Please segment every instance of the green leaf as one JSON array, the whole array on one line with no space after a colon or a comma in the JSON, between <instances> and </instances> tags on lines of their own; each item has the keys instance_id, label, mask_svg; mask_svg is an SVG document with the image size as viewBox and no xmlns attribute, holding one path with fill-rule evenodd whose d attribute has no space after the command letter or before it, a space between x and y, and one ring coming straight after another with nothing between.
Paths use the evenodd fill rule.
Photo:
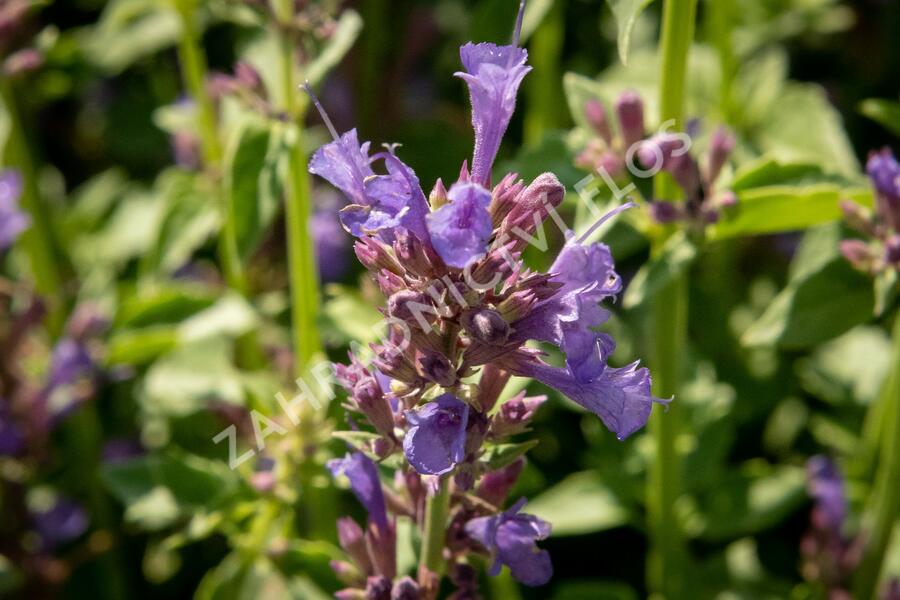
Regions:
<instances>
[{"instance_id":1,"label":"green leaf","mask_svg":"<svg viewBox=\"0 0 900 600\"><path fill-rule=\"evenodd\" d=\"M256 248L261 240L269 222L264 217L259 203L261 183L261 175L265 166L271 137L269 128L265 122L258 118L248 116L240 120L231 136L224 161L225 188L228 195L239 253L243 260L247 259Z\"/></svg>"},{"instance_id":2,"label":"green leaf","mask_svg":"<svg viewBox=\"0 0 900 600\"><path fill-rule=\"evenodd\" d=\"M900 137L900 102L878 99L867 99L861 103L859 109L862 114L877 122L889 130L895 135Z\"/></svg>"},{"instance_id":3,"label":"green leaf","mask_svg":"<svg viewBox=\"0 0 900 600\"><path fill-rule=\"evenodd\" d=\"M807 347L828 340L869 319L874 301L871 283L868 278L852 268L839 252L839 243L843 235L842 228L835 223L807 231L790 265L788 284L770 303L761 316L743 333L742 343L749 346L779 346L792 349Z\"/></svg>"},{"instance_id":4,"label":"green leaf","mask_svg":"<svg viewBox=\"0 0 900 600\"><path fill-rule=\"evenodd\" d=\"M699 513L693 516L697 534L704 539L712 541L722 541L762 531L778 524L792 512L807 501L805 472L803 468L788 465L772 466L760 461L747 463L738 470L728 473L705 492L697 494Z\"/></svg>"},{"instance_id":5,"label":"green leaf","mask_svg":"<svg viewBox=\"0 0 900 600\"><path fill-rule=\"evenodd\" d=\"M175 324L213 305L217 295L216 291L200 284L171 282L164 285L140 289L138 293L125 297L120 304L116 315L115 324L117 328L136 327L143 327L160 324Z\"/></svg>"},{"instance_id":6,"label":"green leaf","mask_svg":"<svg viewBox=\"0 0 900 600\"><path fill-rule=\"evenodd\" d=\"M630 516L627 510L595 471L587 471L571 475L532 500L527 507L528 512L548 521L553 525L552 536L564 536L591 533L621 526L627 524Z\"/></svg>"},{"instance_id":7,"label":"green leaf","mask_svg":"<svg viewBox=\"0 0 900 600\"><path fill-rule=\"evenodd\" d=\"M336 284L330 284L325 287L326 299L323 308L323 333L330 337L332 342L343 344L353 341L362 345L377 341L383 329L378 325L383 322L384 318L371 304L365 300L357 290Z\"/></svg>"},{"instance_id":8,"label":"green leaf","mask_svg":"<svg viewBox=\"0 0 900 600\"><path fill-rule=\"evenodd\" d=\"M119 463L102 465L101 470L102 480L113 495L126 506L126 519L148 529L156 530L166 527L196 511L211 511L239 490L239 477L221 462L209 460L179 451L169 450L162 454L151 454Z\"/></svg>"},{"instance_id":9,"label":"green leaf","mask_svg":"<svg viewBox=\"0 0 900 600\"><path fill-rule=\"evenodd\" d=\"M116 331L109 340L106 359L108 365L130 365L134 366L144 364L175 348L178 343L178 335L175 326L162 325L147 327L135 330Z\"/></svg>"},{"instance_id":10,"label":"green leaf","mask_svg":"<svg viewBox=\"0 0 900 600\"><path fill-rule=\"evenodd\" d=\"M487 468L490 471L501 469L511 464L517 459L539 444L539 440L536 439L521 443L488 445L485 450L480 460Z\"/></svg>"},{"instance_id":11,"label":"green leaf","mask_svg":"<svg viewBox=\"0 0 900 600\"><path fill-rule=\"evenodd\" d=\"M628 287L624 296L623 307L629 309L636 307L652 297L669 283L673 281L691 265L697 256L697 249L682 232L671 237L666 243L660 255L642 266Z\"/></svg>"},{"instance_id":12,"label":"green leaf","mask_svg":"<svg viewBox=\"0 0 900 600\"><path fill-rule=\"evenodd\" d=\"M139 59L175 44L182 29L177 14L169 7L168 3L155 0L113 0L106 5L97 25L81 32L81 38L87 57L96 65L109 73L118 73Z\"/></svg>"},{"instance_id":13,"label":"green leaf","mask_svg":"<svg viewBox=\"0 0 900 600\"><path fill-rule=\"evenodd\" d=\"M876 317L882 316L893 304L900 292L898 284L898 271L888 268L883 271L876 276L874 282L874 288L875 302L874 313Z\"/></svg>"},{"instance_id":14,"label":"green leaf","mask_svg":"<svg viewBox=\"0 0 900 600\"><path fill-rule=\"evenodd\" d=\"M304 74L307 80L313 85L319 83L334 67L338 65L345 55L352 47L362 28L362 18L355 11L347 9L342 13L337 23L336 28L325 47L306 69Z\"/></svg>"},{"instance_id":15,"label":"green leaf","mask_svg":"<svg viewBox=\"0 0 900 600\"><path fill-rule=\"evenodd\" d=\"M617 43L619 55L623 64L627 64L632 32L637 22L638 18L643 11L653 0L607 0L608 3L616 19L618 30L618 36Z\"/></svg>"}]
</instances>

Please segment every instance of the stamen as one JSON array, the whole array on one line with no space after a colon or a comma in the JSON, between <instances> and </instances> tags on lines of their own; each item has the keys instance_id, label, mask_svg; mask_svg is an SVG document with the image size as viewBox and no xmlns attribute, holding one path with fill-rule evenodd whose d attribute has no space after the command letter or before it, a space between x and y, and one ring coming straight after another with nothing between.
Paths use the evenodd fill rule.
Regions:
<instances>
[{"instance_id":1,"label":"stamen","mask_svg":"<svg viewBox=\"0 0 900 600\"><path fill-rule=\"evenodd\" d=\"M526 0L521 0L518 13L512 41L512 46L515 48L519 46L519 43L523 21L524 13L526 4Z\"/></svg>"},{"instance_id":2,"label":"stamen","mask_svg":"<svg viewBox=\"0 0 900 600\"><path fill-rule=\"evenodd\" d=\"M609 211L597 221L584 233L575 241L575 245L581 245L601 226L613 217L628 209L636 206L636 203L629 201Z\"/></svg>"},{"instance_id":3,"label":"stamen","mask_svg":"<svg viewBox=\"0 0 900 600\"><path fill-rule=\"evenodd\" d=\"M325 111L319 100L313 91L308 80L301 86L310 97L314 105L318 111L330 133L335 141L340 140L340 137L329 117Z\"/></svg>"}]
</instances>

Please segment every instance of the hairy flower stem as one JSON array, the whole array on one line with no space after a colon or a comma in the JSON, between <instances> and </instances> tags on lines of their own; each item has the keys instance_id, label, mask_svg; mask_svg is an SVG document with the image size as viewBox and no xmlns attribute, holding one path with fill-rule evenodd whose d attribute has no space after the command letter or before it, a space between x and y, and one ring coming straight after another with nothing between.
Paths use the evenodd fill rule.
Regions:
<instances>
[{"instance_id":1,"label":"hairy flower stem","mask_svg":"<svg viewBox=\"0 0 900 600\"><path fill-rule=\"evenodd\" d=\"M307 169L307 158L302 145L302 120L304 112L299 100L297 84L294 74L294 42L290 30L284 25L293 19L294 4L289 0L273 0L273 7L280 23L280 60L281 78L284 95L284 108L290 121L294 138L291 142L285 207L291 299L292 330L295 361L295 375L300 376L311 360L320 350L320 343L316 324L319 306L319 294L313 242L309 227L310 216L312 210L310 178Z\"/></svg>"},{"instance_id":2,"label":"hairy flower stem","mask_svg":"<svg viewBox=\"0 0 900 600\"><path fill-rule=\"evenodd\" d=\"M855 576L855 598L874 598L889 541L896 521L900 513L900 313L895 318L893 333L893 344L891 370L879 401L883 404L882 412L885 418L878 470L868 512L869 521L863 530L866 540L866 546Z\"/></svg>"},{"instance_id":3,"label":"hairy flower stem","mask_svg":"<svg viewBox=\"0 0 900 600\"><path fill-rule=\"evenodd\" d=\"M677 402L665 417L658 412L650 418L649 427L655 442L655 459L649 465L647 494L648 524L651 546L648 567L648 587L669 599L681 597L684 587L685 548L681 527L676 514L676 506L680 493L680 461L676 445L680 417ZM688 283L685 275L680 275L657 294L653 301L654 371L654 394L665 399L679 392L683 358L687 343ZM689 48L693 39L697 0L666 0L663 9L663 20L660 44L661 62L660 85L660 123L674 118L676 128L683 127L685 86ZM662 173L655 181L655 197L660 200L674 200L678 192L674 180ZM658 253L673 230L663 229L653 243L654 253Z\"/></svg>"},{"instance_id":4,"label":"hairy flower stem","mask_svg":"<svg viewBox=\"0 0 900 600\"><path fill-rule=\"evenodd\" d=\"M442 551L445 544L450 495L449 490L449 476L444 476L440 480L438 489L434 496L429 497L426 502L425 517L422 535L423 535L420 559L420 572L424 570L430 571L440 575L443 567L443 560Z\"/></svg>"},{"instance_id":5,"label":"hairy flower stem","mask_svg":"<svg viewBox=\"0 0 900 600\"><path fill-rule=\"evenodd\" d=\"M30 216L31 224L21 235L20 244L28 261L35 283L36 289L47 306L48 312L46 321L49 332L55 337L61 333L64 325L66 310L60 266L59 246L54 242L46 211L40 200L35 171L9 80L5 77L0 77L0 101L6 113L9 124L8 141L0 163L18 170L22 178L21 206Z\"/></svg>"}]
</instances>

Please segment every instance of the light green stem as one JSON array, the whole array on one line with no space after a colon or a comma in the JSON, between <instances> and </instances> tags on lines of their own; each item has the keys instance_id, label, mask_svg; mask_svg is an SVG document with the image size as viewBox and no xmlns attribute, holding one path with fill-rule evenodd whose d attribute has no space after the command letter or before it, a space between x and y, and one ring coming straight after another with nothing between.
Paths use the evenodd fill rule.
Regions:
<instances>
[{"instance_id":1,"label":"light green stem","mask_svg":"<svg viewBox=\"0 0 900 600\"><path fill-rule=\"evenodd\" d=\"M524 137L526 145L533 146L537 145L546 131L561 126L564 118L561 114L561 107L565 107L565 100L558 82L562 79L560 60L565 34L564 0L556 0L541 24L531 37L529 47L529 57L534 70L525 81L525 89L527 101L524 122Z\"/></svg>"},{"instance_id":2,"label":"light green stem","mask_svg":"<svg viewBox=\"0 0 900 600\"><path fill-rule=\"evenodd\" d=\"M880 399L883 404L882 413L885 418L880 456L874 489L868 509L868 520L863 530L866 540L866 546L855 575L856 598L874 598L887 547L900 512L900 313L895 318L893 333L893 344L891 370Z\"/></svg>"},{"instance_id":3,"label":"light green stem","mask_svg":"<svg viewBox=\"0 0 900 600\"><path fill-rule=\"evenodd\" d=\"M655 442L655 458L649 464L647 497L648 523L651 549L648 564L648 587L669 600L681 597L684 590L685 543L675 509L680 493L680 461L677 449L680 409L676 400L666 415L659 410L651 417L649 427ZM662 289L654 299L652 310L654 344L653 359L653 376L654 392L658 397L667 398L677 395L681 384L682 360L687 344L688 282L683 274ZM696 0L666 0L663 9L663 20L660 47L660 122L674 120L676 128L683 128L688 54L693 37L696 12ZM662 174L654 181L656 199L675 199L679 193L671 178ZM653 242L653 252L658 254L673 230L665 229Z\"/></svg>"},{"instance_id":4,"label":"light green stem","mask_svg":"<svg viewBox=\"0 0 900 600\"><path fill-rule=\"evenodd\" d=\"M63 291L59 249L54 241L46 210L41 201L37 184L35 169L31 159L25 134L20 119L14 95L8 78L0 76L0 99L6 112L9 125L8 141L0 163L18 170L23 183L20 205L30 216L31 224L21 235L19 242L28 261L35 287L47 306L48 316L46 321L48 329L54 337L60 334L65 323L66 301Z\"/></svg>"},{"instance_id":5,"label":"light green stem","mask_svg":"<svg viewBox=\"0 0 900 600\"><path fill-rule=\"evenodd\" d=\"M311 195L311 185L307 168L307 158L302 144L303 129L302 125L303 111L298 97L299 93L294 75L293 40L288 29L282 27L280 34L282 87L285 95L285 110L291 121L295 134L290 147L289 168L285 209L288 252L289 278L291 290L292 331L295 360L295 373L299 376L309 366L311 359L320 352L320 344L317 325L319 305L319 293L313 241L309 225L312 208ZM293 3L289 0L276 0L274 6L280 23L288 23L293 17Z\"/></svg>"},{"instance_id":6,"label":"light green stem","mask_svg":"<svg viewBox=\"0 0 900 600\"><path fill-rule=\"evenodd\" d=\"M197 112L197 124L204 164L214 177L220 177L224 152L219 136L215 105L207 90L207 60L196 25L197 13L195 0L174 0L174 4L180 19L182 30L178 46L178 53L185 87L194 101ZM226 281L230 287L244 294L246 293L246 284L237 244L234 208L231 201L231 196L222 189L221 182L217 180L216 188L222 202L223 224L219 245L219 253Z\"/></svg>"},{"instance_id":7,"label":"light green stem","mask_svg":"<svg viewBox=\"0 0 900 600\"><path fill-rule=\"evenodd\" d=\"M733 0L708 0L706 3L708 34L717 51L720 65L720 109L725 122L733 123L732 96L733 81L737 71L737 65L733 47L732 34L733 14L732 16Z\"/></svg>"},{"instance_id":8,"label":"light green stem","mask_svg":"<svg viewBox=\"0 0 900 600\"><path fill-rule=\"evenodd\" d=\"M445 544L450 497L449 492L449 477L443 477L439 483L439 487L435 495L427 499L426 506L425 519L423 528L420 561L420 570L427 570L441 575L443 567L443 556L442 552Z\"/></svg>"}]
</instances>

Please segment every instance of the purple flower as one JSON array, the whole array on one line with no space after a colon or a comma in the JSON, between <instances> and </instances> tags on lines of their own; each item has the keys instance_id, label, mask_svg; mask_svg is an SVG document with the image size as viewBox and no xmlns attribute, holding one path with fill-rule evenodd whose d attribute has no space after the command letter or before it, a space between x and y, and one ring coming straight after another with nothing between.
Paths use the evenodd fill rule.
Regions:
<instances>
[{"instance_id":1,"label":"purple flower","mask_svg":"<svg viewBox=\"0 0 900 600\"><path fill-rule=\"evenodd\" d=\"M44 511L37 512L33 515L34 525L46 549L51 550L82 535L88 529L88 516L80 505L70 500L63 498L59 498L52 507Z\"/></svg>"},{"instance_id":2,"label":"purple flower","mask_svg":"<svg viewBox=\"0 0 900 600\"><path fill-rule=\"evenodd\" d=\"M77 341L71 338L64 338L57 343L52 353L48 385L51 389L76 383L79 380L93 373L95 365L85 347Z\"/></svg>"},{"instance_id":3,"label":"purple flower","mask_svg":"<svg viewBox=\"0 0 900 600\"><path fill-rule=\"evenodd\" d=\"M413 171L393 154L392 150L369 157L369 142L359 143L355 129L339 136L311 89L307 87L308 92L333 136L334 140L318 149L310 160L309 171L321 176L343 192L352 203L339 213L343 224L354 236L375 235L388 242L393 241L393 229L401 226L412 232L423 242L428 242L425 220L428 205L418 180ZM380 159L384 161L388 174L378 175L372 169L372 162Z\"/></svg>"},{"instance_id":4,"label":"purple flower","mask_svg":"<svg viewBox=\"0 0 900 600\"><path fill-rule=\"evenodd\" d=\"M815 503L815 509L823 521L823 525L839 536L848 513L848 505L844 488L844 480L834 462L827 457L819 455L811 457L807 463L808 490Z\"/></svg>"},{"instance_id":5,"label":"purple flower","mask_svg":"<svg viewBox=\"0 0 900 600\"><path fill-rule=\"evenodd\" d=\"M405 415L410 427L403 444L404 452L408 461L419 474L440 475L450 472L464 458L469 406L448 392L416 410L407 411Z\"/></svg>"},{"instance_id":6,"label":"purple flower","mask_svg":"<svg viewBox=\"0 0 900 600\"><path fill-rule=\"evenodd\" d=\"M0 174L0 252L11 246L19 236L30 224L30 217L18 208L17 202L22 190L22 183L20 175L16 171L8 170Z\"/></svg>"},{"instance_id":7,"label":"purple flower","mask_svg":"<svg viewBox=\"0 0 900 600\"><path fill-rule=\"evenodd\" d=\"M377 467L373 461L360 452L354 452L341 459L333 459L328 462L328 467L334 476L346 475L350 482L351 490L367 511L370 518L381 531L385 531L389 529L385 502Z\"/></svg>"},{"instance_id":8,"label":"purple flower","mask_svg":"<svg viewBox=\"0 0 900 600\"><path fill-rule=\"evenodd\" d=\"M427 223L434 249L447 264L454 267L463 268L484 255L493 229L491 217L488 211L492 194L478 183L461 182L452 186L448 194L449 202L434 212L427 215Z\"/></svg>"},{"instance_id":9,"label":"purple flower","mask_svg":"<svg viewBox=\"0 0 900 600\"><path fill-rule=\"evenodd\" d=\"M0 456L10 456L18 454L21 450L24 444L24 438L20 429L12 419L8 409L7 402L4 398L0 398Z\"/></svg>"},{"instance_id":10,"label":"purple flower","mask_svg":"<svg viewBox=\"0 0 900 600\"><path fill-rule=\"evenodd\" d=\"M527 64L527 50L517 47L524 7L524 0L521 4L515 31L513 45L499 46L491 43L467 44L460 48L460 59L466 71L455 74L466 82L469 88L472 111L472 122L475 133L475 146L472 164L472 177L474 181L486 186L490 183L492 165L496 157L501 141L514 111L517 91L524 77L531 69Z\"/></svg>"},{"instance_id":11,"label":"purple flower","mask_svg":"<svg viewBox=\"0 0 900 600\"><path fill-rule=\"evenodd\" d=\"M900 165L889 148L885 148L880 151L870 153L866 168L868 174L871 179L876 190L878 213L885 223L896 230L900 230Z\"/></svg>"},{"instance_id":12,"label":"purple flower","mask_svg":"<svg viewBox=\"0 0 900 600\"><path fill-rule=\"evenodd\" d=\"M532 515L518 513L526 502L523 497L510 509L497 515L473 519L467 523L465 528L468 535L488 549L494 558L489 574L495 576L499 574L502 565L508 565L514 578L527 586L539 586L547 583L552 576L553 570L548 551L538 549L535 542L547 538L550 533L550 524Z\"/></svg>"}]
</instances>

